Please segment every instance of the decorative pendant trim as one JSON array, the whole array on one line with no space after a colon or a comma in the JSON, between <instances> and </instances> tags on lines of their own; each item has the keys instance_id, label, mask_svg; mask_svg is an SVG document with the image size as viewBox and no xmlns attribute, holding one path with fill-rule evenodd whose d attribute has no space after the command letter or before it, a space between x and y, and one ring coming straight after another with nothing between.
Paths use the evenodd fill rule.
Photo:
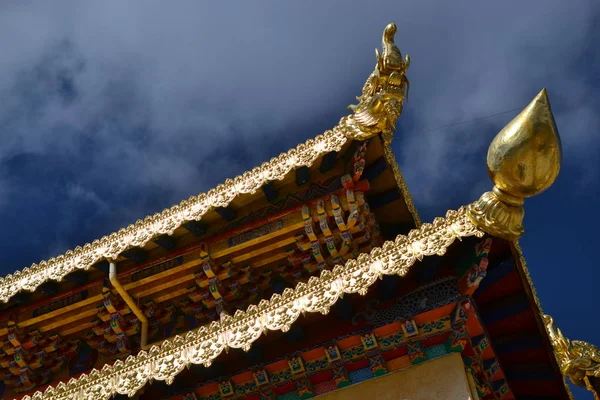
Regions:
<instances>
[{"instance_id":1,"label":"decorative pendant trim","mask_svg":"<svg viewBox=\"0 0 600 400\"><path fill-rule=\"evenodd\" d=\"M348 140L341 128L336 127L285 152L265 163L219 185L205 193L190 197L180 203L128 226L118 231L58 256L23 269L0 279L0 301L5 302L22 290L33 291L48 280L60 281L68 274L77 270L87 270L95 263L103 259L115 259L124 251L132 247L142 247L155 237L166 234L170 235L185 222L199 220L209 211L217 207L225 207L240 194L254 193L269 181L282 180L291 170L304 166L310 166L320 157L332 151L339 151Z\"/></svg>"},{"instance_id":2,"label":"decorative pendant trim","mask_svg":"<svg viewBox=\"0 0 600 400\"><path fill-rule=\"evenodd\" d=\"M368 288L384 275L397 275L404 276L416 261L431 255L443 255L451 244L457 239L472 236L481 237L485 234L472 224L466 214L465 207L456 211L448 211L445 218L437 218L431 223L422 224L420 228L411 231L407 236L401 235L366 254L362 254L356 259L322 272L320 277L311 277L307 283L299 283L295 289L286 289L281 295L275 294L268 300L263 300L256 306L251 306L245 311L239 310L232 316L224 314L219 321L165 341L159 346L154 346L148 351L140 351L136 356L129 356L125 361L117 360L113 365L105 365L100 371L94 370L66 383L61 382L55 387L49 387L43 392L37 392L32 396L26 396L23 400L54 399L107 399L117 393L132 396L149 381L155 379L171 383L179 372L191 364L201 364L208 366L226 348L240 348L248 350L254 341L268 330L287 331L303 312L315 312L328 313L331 306L345 293L355 293L366 294Z\"/></svg>"}]
</instances>

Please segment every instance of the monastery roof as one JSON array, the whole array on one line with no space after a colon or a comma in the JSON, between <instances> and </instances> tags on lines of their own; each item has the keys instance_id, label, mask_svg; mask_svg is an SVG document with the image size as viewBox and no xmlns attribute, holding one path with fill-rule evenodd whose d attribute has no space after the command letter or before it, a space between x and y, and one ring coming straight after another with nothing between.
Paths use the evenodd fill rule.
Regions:
<instances>
[{"instance_id":1,"label":"monastery roof","mask_svg":"<svg viewBox=\"0 0 600 400\"><path fill-rule=\"evenodd\" d=\"M152 245L151 241L163 235L172 235L188 221L212 221L218 217L218 212L227 207L237 199L240 205L249 203L251 198L268 183L280 181L298 168L318 166L318 161L328 154L339 152L350 144L351 140L339 126L303 143L240 175L226 181L205 193L201 193L160 212L149 216L117 231L60 255L19 270L0 279L0 300L6 302L21 290L33 291L45 282L51 280L60 281L67 275L78 270L87 270L96 263L105 259L116 260L122 253L131 248ZM387 162L392 165L398 185L403 194L407 206L417 224L420 220L390 147L387 143L385 150Z\"/></svg>"},{"instance_id":2,"label":"monastery roof","mask_svg":"<svg viewBox=\"0 0 600 400\"><path fill-rule=\"evenodd\" d=\"M527 108L496 137L488 154L488 166L495 184L494 191L485 193L478 201L454 211L448 211L445 217L421 225L389 145L396 118L401 114L407 81L405 75L410 60L407 56L403 59L393 41L395 25L390 24L383 33L383 54L378 54L377 67L365 85L357 106L352 106L352 115L343 118L336 127L257 167L208 191L84 246L17 272L0 280L0 298L5 302L21 290L34 290L48 280L60 280L72 272L89 268L102 259L115 260L131 247L144 247L161 235L174 235L186 222L210 220L234 202L243 206L269 183L290 179L290 173L303 167L316 168L318 160L324 161L328 155L343 152L352 142L378 137L383 139L386 159L391 166L409 212L417 228L359 256L298 284L294 289L288 289L232 315L222 314L219 320L188 332L183 336L170 337L158 345L88 373L27 397L35 399L106 398L117 393L133 395L151 379L163 380L169 383L187 366L194 364L210 365L227 348L249 349L254 342L269 330L287 331L302 313L327 313L344 293L365 293L383 275L405 276L413 265L424 257L444 254L457 239L490 235L512 242L522 235L523 199L538 193L552 184L558 172L560 153L558 138L545 90L541 92ZM520 265L526 276L524 287L535 299L535 331L548 342L546 332L541 324L541 309L524 265ZM544 139L545 147L533 146L532 136ZM514 175L524 171L529 179L524 180ZM533 118L544 123L530 123Z\"/></svg>"}]
</instances>

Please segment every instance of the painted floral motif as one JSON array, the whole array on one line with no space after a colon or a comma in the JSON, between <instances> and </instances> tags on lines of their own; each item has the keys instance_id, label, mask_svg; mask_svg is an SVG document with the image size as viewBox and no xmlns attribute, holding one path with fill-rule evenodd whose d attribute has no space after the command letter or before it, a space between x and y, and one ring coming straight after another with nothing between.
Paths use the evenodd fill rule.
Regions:
<instances>
[{"instance_id":1,"label":"painted floral motif","mask_svg":"<svg viewBox=\"0 0 600 400\"><path fill-rule=\"evenodd\" d=\"M238 395L245 395L256 391L257 390L257 386L255 382L253 381L250 381L239 384L236 384L234 390L235 388L235 393Z\"/></svg>"},{"instance_id":2,"label":"painted floral motif","mask_svg":"<svg viewBox=\"0 0 600 400\"><path fill-rule=\"evenodd\" d=\"M263 369L259 369L259 370L254 371L253 375L255 382L255 386L253 390L256 389L257 386L261 386L265 385L269 383L269 380L267 372Z\"/></svg>"},{"instance_id":3,"label":"painted floral motif","mask_svg":"<svg viewBox=\"0 0 600 400\"><path fill-rule=\"evenodd\" d=\"M410 337L417 336L419 335L419 331L417 325L414 320L405 320L407 321L402 322L402 329L404 333L405 337Z\"/></svg>"},{"instance_id":4,"label":"painted floral motif","mask_svg":"<svg viewBox=\"0 0 600 400\"><path fill-rule=\"evenodd\" d=\"M327 358L323 357L323 358L316 359L309 361L308 360L305 364L306 372L311 373L323 370L328 368L329 366L329 362L328 364Z\"/></svg>"},{"instance_id":5,"label":"painted floral motif","mask_svg":"<svg viewBox=\"0 0 600 400\"><path fill-rule=\"evenodd\" d=\"M361 336L361 341L365 350L367 351L372 350L378 348L378 345L377 340L374 334L370 333L365 334Z\"/></svg>"},{"instance_id":6,"label":"painted floral motif","mask_svg":"<svg viewBox=\"0 0 600 400\"><path fill-rule=\"evenodd\" d=\"M304 372L305 371L303 362L302 357L298 356L292 358L288 360L288 365L289 363L291 373L294 374L299 374Z\"/></svg>"},{"instance_id":7,"label":"painted floral motif","mask_svg":"<svg viewBox=\"0 0 600 400\"><path fill-rule=\"evenodd\" d=\"M398 345L403 342L404 338L402 334L400 332L396 332L396 333L379 338L379 343L382 350L386 350L392 347L394 347Z\"/></svg>"},{"instance_id":8,"label":"painted floral motif","mask_svg":"<svg viewBox=\"0 0 600 400\"><path fill-rule=\"evenodd\" d=\"M290 369L286 369L284 370L270 374L270 379L273 384L277 384L283 382L288 381L292 378L292 374Z\"/></svg>"},{"instance_id":9,"label":"painted floral motif","mask_svg":"<svg viewBox=\"0 0 600 400\"><path fill-rule=\"evenodd\" d=\"M441 330L448 328L447 323L450 319L449 317L446 317L426 323L420 326L421 331L424 333L430 333Z\"/></svg>"},{"instance_id":10,"label":"painted floral motif","mask_svg":"<svg viewBox=\"0 0 600 400\"><path fill-rule=\"evenodd\" d=\"M330 345L325 348L325 352L327 357L327 359L330 363L333 362L337 361L341 359L341 355L339 350L337 346L335 345Z\"/></svg>"},{"instance_id":11,"label":"painted floral motif","mask_svg":"<svg viewBox=\"0 0 600 400\"><path fill-rule=\"evenodd\" d=\"M357 345L359 346L354 346L350 348L345 349L341 352L343 360L351 360L359 358L363 356L365 352L365 348L361 345Z\"/></svg>"}]
</instances>

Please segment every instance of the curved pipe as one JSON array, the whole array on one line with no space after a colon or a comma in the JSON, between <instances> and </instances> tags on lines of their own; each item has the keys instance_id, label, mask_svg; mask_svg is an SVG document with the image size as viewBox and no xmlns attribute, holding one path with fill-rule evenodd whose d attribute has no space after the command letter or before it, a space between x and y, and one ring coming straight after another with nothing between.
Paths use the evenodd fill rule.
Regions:
<instances>
[{"instance_id":1,"label":"curved pipe","mask_svg":"<svg viewBox=\"0 0 600 400\"><path fill-rule=\"evenodd\" d=\"M141 323L141 343L140 345L141 349L146 350L150 347L147 342L148 336L148 319L140 309L133 298L127 293L120 283L117 277L116 264L111 261L109 271L109 279L111 283L115 289L120 295Z\"/></svg>"}]
</instances>

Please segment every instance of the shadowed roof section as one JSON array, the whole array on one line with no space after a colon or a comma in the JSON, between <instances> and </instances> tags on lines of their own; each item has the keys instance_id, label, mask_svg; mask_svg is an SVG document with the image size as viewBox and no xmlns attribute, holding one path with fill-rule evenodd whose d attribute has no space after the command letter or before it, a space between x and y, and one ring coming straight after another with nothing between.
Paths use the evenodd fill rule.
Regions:
<instances>
[{"instance_id":1,"label":"shadowed roof section","mask_svg":"<svg viewBox=\"0 0 600 400\"><path fill-rule=\"evenodd\" d=\"M45 282L51 280L60 281L67 275L78 270L86 270L102 259L116 259L129 249L135 247L143 247L149 244L164 243L164 235L173 235L177 229L188 224L195 229L194 222L214 219L219 213L229 215L226 207L236 199L252 196L270 182L282 180L290 173L296 170L304 171L310 167L322 168L320 160L334 152L340 152L352 142L338 129L334 129L307 141L288 151L232 179L228 179L223 183L205 193L194 196L158 213L147 217L118 231L58 256L31 266L0 279L0 300L6 302L21 290L33 291ZM416 223L420 222L412 201L390 147L386 143L384 149L387 161L391 166L407 207ZM141 255L125 253L127 257Z\"/></svg>"}]
</instances>

